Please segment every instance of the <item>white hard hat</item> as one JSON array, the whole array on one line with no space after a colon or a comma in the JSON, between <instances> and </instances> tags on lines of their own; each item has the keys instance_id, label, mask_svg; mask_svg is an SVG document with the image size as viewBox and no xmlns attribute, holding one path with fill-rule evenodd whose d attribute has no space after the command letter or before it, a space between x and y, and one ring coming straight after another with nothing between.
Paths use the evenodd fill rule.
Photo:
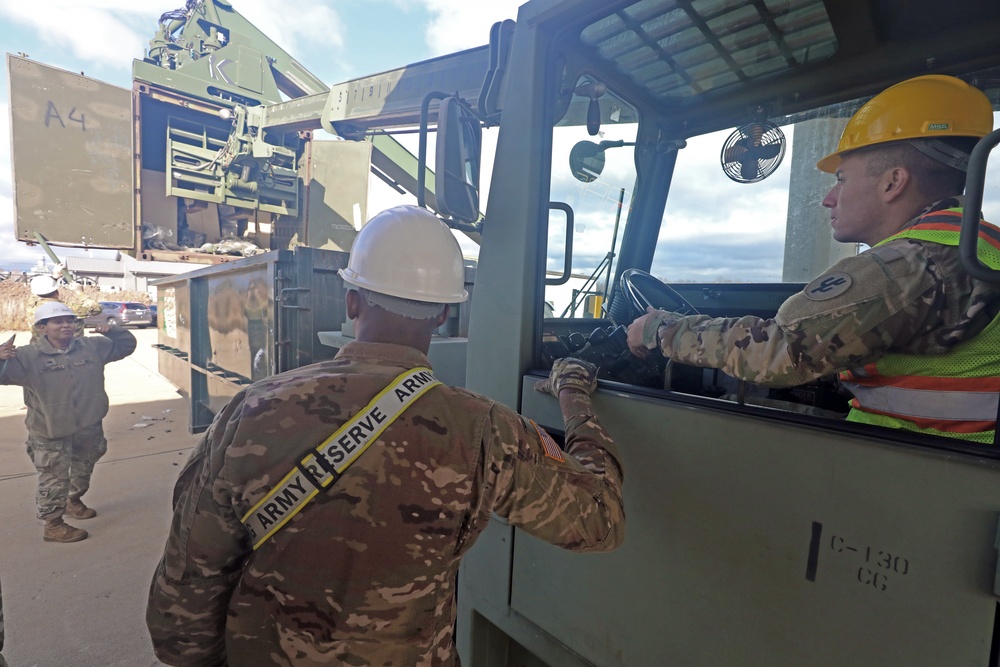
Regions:
<instances>
[{"instance_id":1,"label":"white hard hat","mask_svg":"<svg viewBox=\"0 0 1000 667\"><path fill-rule=\"evenodd\" d=\"M32 293L39 296L42 296L56 291L57 287L56 281L50 276L46 275L34 276L30 281L30 288Z\"/></svg>"},{"instance_id":2,"label":"white hard hat","mask_svg":"<svg viewBox=\"0 0 1000 667\"><path fill-rule=\"evenodd\" d=\"M385 295L427 303L459 303L469 298L464 286L465 269L461 248L449 228L431 212L416 206L400 206L383 211L372 218L360 231L353 244L347 268L338 271L343 280L351 285Z\"/></svg>"},{"instance_id":3,"label":"white hard hat","mask_svg":"<svg viewBox=\"0 0 1000 667\"><path fill-rule=\"evenodd\" d=\"M37 324L45 320L56 317L71 316L75 318L76 315L71 308L60 302L54 301L50 301L43 304L36 309L34 316L34 323Z\"/></svg>"}]
</instances>

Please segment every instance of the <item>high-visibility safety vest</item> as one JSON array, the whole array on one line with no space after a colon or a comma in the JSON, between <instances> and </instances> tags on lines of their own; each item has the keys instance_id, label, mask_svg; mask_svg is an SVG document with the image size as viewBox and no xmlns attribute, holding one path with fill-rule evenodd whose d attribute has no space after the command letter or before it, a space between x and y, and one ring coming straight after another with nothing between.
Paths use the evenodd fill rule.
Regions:
<instances>
[{"instance_id":1,"label":"high-visibility safety vest","mask_svg":"<svg viewBox=\"0 0 1000 667\"><path fill-rule=\"evenodd\" d=\"M1000 315L981 332L942 355L890 353L865 367L842 372L840 380L854 395L847 420L920 432L989 444L993 444L1000 397ZM909 238L958 247L962 212L960 207L928 213L913 226L876 245L900 238ZM992 269L1000 269L1000 228L981 221L978 245L979 259Z\"/></svg>"}]
</instances>

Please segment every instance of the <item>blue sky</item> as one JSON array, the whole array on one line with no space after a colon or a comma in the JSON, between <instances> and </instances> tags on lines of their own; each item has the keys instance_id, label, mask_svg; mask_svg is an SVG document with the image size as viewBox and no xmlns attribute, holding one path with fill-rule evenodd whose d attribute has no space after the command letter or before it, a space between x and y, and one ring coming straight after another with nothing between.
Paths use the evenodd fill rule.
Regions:
<instances>
[{"instance_id":1,"label":"blue sky","mask_svg":"<svg viewBox=\"0 0 1000 667\"><path fill-rule=\"evenodd\" d=\"M332 84L487 43L490 26L496 21L516 17L516 8L524 0L492 0L488 3L457 0L231 0L234 7L323 81ZM184 6L183 0L0 0L0 46L4 52L23 53L32 59L130 89L132 58L141 58L161 14ZM5 65L0 73L0 248L0 268L33 263L42 253L21 243L9 243L14 239L7 72Z\"/></svg>"}]
</instances>

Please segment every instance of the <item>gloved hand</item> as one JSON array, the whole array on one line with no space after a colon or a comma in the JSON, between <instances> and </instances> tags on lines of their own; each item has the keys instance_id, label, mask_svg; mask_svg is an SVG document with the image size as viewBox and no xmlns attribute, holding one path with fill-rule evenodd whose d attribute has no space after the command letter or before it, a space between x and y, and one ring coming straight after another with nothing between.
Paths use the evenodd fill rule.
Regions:
<instances>
[{"instance_id":1,"label":"gloved hand","mask_svg":"<svg viewBox=\"0 0 1000 667\"><path fill-rule=\"evenodd\" d=\"M558 398L560 389L569 388L578 390L589 395L593 393L597 386L598 367L588 362L570 357L555 360L548 379L537 381L534 386L535 390L544 393L548 393Z\"/></svg>"}]
</instances>

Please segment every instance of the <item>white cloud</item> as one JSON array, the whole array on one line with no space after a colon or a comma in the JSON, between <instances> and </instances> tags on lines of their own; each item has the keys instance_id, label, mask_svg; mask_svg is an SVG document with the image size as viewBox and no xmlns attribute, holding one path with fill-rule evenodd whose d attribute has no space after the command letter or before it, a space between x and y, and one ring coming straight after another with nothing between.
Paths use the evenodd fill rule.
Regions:
<instances>
[{"instance_id":1,"label":"white cloud","mask_svg":"<svg viewBox=\"0 0 1000 667\"><path fill-rule=\"evenodd\" d=\"M131 67L131 58L141 56L156 25L156 21L164 9L162 0L95 0L82 3L77 0L40 0L33 2L18 0L0 0L0 15L5 21L33 30L44 43L67 50L74 58L115 68L127 70Z\"/></svg>"},{"instance_id":2,"label":"white cloud","mask_svg":"<svg viewBox=\"0 0 1000 667\"><path fill-rule=\"evenodd\" d=\"M157 20L166 11L183 7L183 0L89 0L85 3L74 0L41 0L34 2L19 0L0 0L0 18L33 31L47 45L63 48L75 59L84 61L83 65L99 64L126 71L130 69L132 58L141 57L157 27ZM323 0L299 0L292 9L291 3L276 3L265 0L235 0L234 8L289 53L298 58L310 47L321 47L328 51L342 50L344 42L344 24L339 14Z\"/></svg>"},{"instance_id":3,"label":"white cloud","mask_svg":"<svg viewBox=\"0 0 1000 667\"><path fill-rule=\"evenodd\" d=\"M465 49L481 46L488 43L490 28L496 22L508 19L516 19L517 9L525 0L492 0L488 2L457 2L453 0L418 0L432 16L426 30L427 43L435 55L441 55Z\"/></svg>"},{"instance_id":4,"label":"white cloud","mask_svg":"<svg viewBox=\"0 0 1000 667\"><path fill-rule=\"evenodd\" d=\"M233 5L236 10L277 44L295 58L301 60L311 46L321 48L331 57L330 50L339 51L344 47L345 26L341 15L325 0L299 0L295 4L268 0L234 0ZM308 68L309 63L302 63Z\"/></svg>"}]
</instances>

